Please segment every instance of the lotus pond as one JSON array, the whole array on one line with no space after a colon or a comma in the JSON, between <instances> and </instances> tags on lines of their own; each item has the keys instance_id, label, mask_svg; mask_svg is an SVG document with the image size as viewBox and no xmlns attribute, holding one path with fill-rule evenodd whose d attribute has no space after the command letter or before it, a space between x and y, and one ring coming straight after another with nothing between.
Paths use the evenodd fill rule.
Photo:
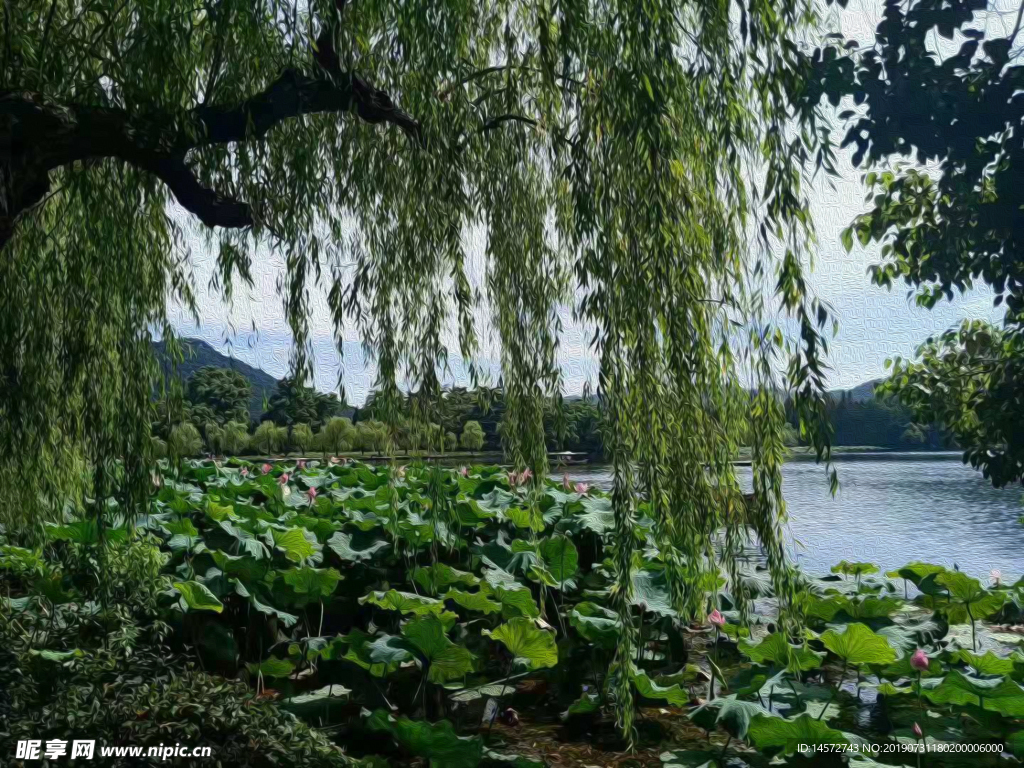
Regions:
<instances>
[{"instance_id":1,"label":"lotus pond","mask_svg":"<svg viewBox=\"0 0 1024 768\"><path fill-rule=\"evenodd\" d=\"M819 577L796 573L801 632L777 632L771 582L757 558L708 587L708 623L683 622L673 609L650 519L640 518L632 607L641 647L627 668L612 665L621 624L610 607L612 509L605 493L561 481L527 482L496 467L375 467L354 462L265 465L189 462L158 478L149 516L104 532L110 542L150 537L162 550L160 616L172 627L171 642L212 674L246 680L254 700L270 700L330 737L354 764L467 768L480 765L563 766L962 765L997 765L1024 761L1023 582L985 584L955 570L918 562L884 574L871 564L843 562ZM2 600L4 620L42 611L52 624L77 607L75 589L38 564L60 559L62 550L95 546L97 526L70 513L47 527L49 544L34 551L0 543L0 571L10 595ZM634 750L628 751L613 722L613 697L621 675L628 676L639 707ZM87 649L41 646L35 653L56 675L80 662ZM753 608L741 614L739 596Z\"/></svg>"}]
</instances>

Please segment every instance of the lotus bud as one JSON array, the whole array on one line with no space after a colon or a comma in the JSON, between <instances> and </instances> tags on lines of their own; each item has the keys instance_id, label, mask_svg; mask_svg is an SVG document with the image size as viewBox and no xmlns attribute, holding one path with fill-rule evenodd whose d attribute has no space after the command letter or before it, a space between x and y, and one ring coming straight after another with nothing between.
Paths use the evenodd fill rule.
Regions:
<instances>
[{"instance_id":1,"label":"lotus bud","mask_svg":"<svg viewBox=\"0 0 1024 768\"><path fill-rule=\"evenodd\" d=\"M269 474L272 470L272 466L268 463L264 463L261 468L262 473L265 474Z\"/></svg>"},{"instance_id":2,"label":"lotus bud","mask_svg":"<svg viewBox=\"0 0 1024 768\"><path fill-rule=\"evenodd\" d=\"M406 472L406 466L404 465L396 468L396 476L400 479L404 479Z\"/></svg>"},{"instance_id":3,"label":"lotus bud","mask_svg":"<svg viewBox=\"0 0 1024 768\"><path fill-rule=\"evenodd\" d=\"M463 467L460 467L459 474L463 477L468 477L469 473L469 469L465 466L461 466Z\"/></svg>"},{"instance_id":4,"label":"lotus bud","mask_svg":"<svg viewBox=\"0 0 1024 768\"><path fill-rule=\"evenodd\" d=\"M912 730L916 738L919 739L923 738L923 732L919 724L916 721L913 725Z\"/></svg>"},{"instance_id":5,"label":"lotus bud","mask_svg":"<svg viewBox=\"0 0 1024 768\"><path fill-rule=\"evenodd\" d=\"M918 648L913 654L910 659L910 665L915 669L922 671L927 670L930 665L930 661L925 653L922 649Z\"/></svg>"},{"instance_id":6,"label":"lotus bud","mask_svg":"<svg viewBox=\"0 0 1024 768\"><path fill-rule=\"evenodd\" d=\"M304 460L299 459L296 466L297 470L303 470L306 468L306 464L305 460Z\"/></svg>"},{"instance_id":7,"label":"lotus bud","mask_svg":"<svg viewBox=\"0 0 1024 768\"><path fill-rule=\"evenodd\" d=\"M724 616L715 608L708 616L708 622L718 628L723 627L726 623Z\"/></svg>"},{"instance_id":8,"label":"lotus bud","mask_svg":"<svg viewBox=\"0 0 1024 768\"><path fill-rule=\"evenodd\" d=\"M289 481L289 473L283 473L278 479L278 481L282 486L287 484Z\"/></svg>"},{"instance_id":9,"label":"lotus bud","mask_svg":"<svg viewBox=\"0 0 1024 768\"><path fill-rule=\"evenodd\" d=\"M512 487L516 487L519 483L519 476L517 472L513 471L509 471L507 475L508 483Z\"/></svg>"},{"instance_id":10,"label":"lotus bud","mask_svg":"<svg viewBox=\"0 0 1024 768\"><path fill-rule=\"evenodd\" d=\"M317 496L317 492L316 488L309 488L307 492L307 496L310 502L310 503L314 502Z\"/></svg>"},{"instance_id":11,"label":"lotus bud","mask_svg":"<svg viewBox=\"0 0 1024 768\"><path fill-rule=\"evenodd\" d=\"M584 495L588 493L590 488L589 484L581 482L575 484L575 491L577 494Z\"/></svg>"},{"instance_id":12,"label":"lotus bud","mask_svg":"<svg viewBox=\"0 0 1024 768\"><path fill-rule=\"evenodd\" d=\"M242 469L241 467L240 475L243 477L247 477L249 476L249 472L248 468L243 467Z\"/></svg>"},{"instance_id":13,"label":"lotus bud","mask_svg":"<svg viewBox=\"0 0 1024 768\"><path fill-rule=\"evenodd\" d=\"M532 472L529 468L525 468L520 475L520 483L525 483L529 481L533 476Z\"/></svg>"},{"instance_id":14,"label":"lotus bud","mask_svg":"<svg viewBox=\"0 0 1024 768\"><path fill-rule=\"evenodd\" d=\"M1002 574L998 568L991 570L989 578L990 584L997 587L1001 585Z\"/></svg>"},{"instance_id":15,"label":"lotus bud","mask_svg":"<svg viewBox=\"0 0 1024 768\"><path fill-rule=\"evenodd\" d=\"M573 485L567 472L563 474L562 484L563 488L566 492L570 492L573 488Z\"/></svg>"}]
</instances>

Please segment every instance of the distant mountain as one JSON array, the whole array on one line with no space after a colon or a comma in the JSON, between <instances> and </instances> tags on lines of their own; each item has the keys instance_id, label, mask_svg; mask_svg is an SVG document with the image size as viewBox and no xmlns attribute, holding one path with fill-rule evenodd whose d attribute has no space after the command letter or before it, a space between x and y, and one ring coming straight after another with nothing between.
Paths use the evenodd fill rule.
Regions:
<instances>
[{"instance_id":1,"label":"distant mountain","mask_svg":"<svg viewBox=\"0 0 1024 768\"><path fill-rule=\"evenodd\" d=\"M184 349L184 359L177 367L178 376L185 381L197 370L206 366L234 369L243 375L251 384L252 394L249 404L250 420L258 420L263 412L264 395L269 399L277 387L278 379L257 368L219 352L206 342L199 339L181 339L180 343ZM169 375L172 368L164 341L154 341L153 347L165 375Z\"/></svg>"},{"instance_id":2,"label":"distant mountain","mask_svg":"<svg viewBox=\"0 0 1024 768\"><path fill-rule=\"evenodd\" d=\"M865 382L849 390L833 390L829 393L838 400L844 396L853 402L862 402L874 399L874 389L884 380L880 378Z\"/></svg>"}]
</instances>

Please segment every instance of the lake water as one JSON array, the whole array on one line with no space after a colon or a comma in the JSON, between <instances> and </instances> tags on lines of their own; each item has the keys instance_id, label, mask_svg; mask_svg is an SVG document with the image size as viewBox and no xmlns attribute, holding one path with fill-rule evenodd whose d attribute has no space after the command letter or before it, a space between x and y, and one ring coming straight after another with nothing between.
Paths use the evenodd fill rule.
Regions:
<instances>
[{"instance_id":1,"label":"lake water","mask_svg":"<svg viewBox=\"0 0 1024 768\"><path fill-rule=\"evenodd\" d=\"M810 461L794 461L784 464L784 492L790 518L785 528L794 558L807 573L822 574L840 560L872 562L887 570L915 560L953 566L986 581L992 568L1001 570L1004 580L1019 578L1024 570L1024 526L1017 522L1023 513L1020 486L996 490L979 473L961 463L959 453L868 453L837 456L840 490L833 499L822 468ZM612 484L609 468L604 466L571 467L571 476L606 489ZM740 478L749 486L750 468L739 467Z\"/></svg>"}]
</instances>

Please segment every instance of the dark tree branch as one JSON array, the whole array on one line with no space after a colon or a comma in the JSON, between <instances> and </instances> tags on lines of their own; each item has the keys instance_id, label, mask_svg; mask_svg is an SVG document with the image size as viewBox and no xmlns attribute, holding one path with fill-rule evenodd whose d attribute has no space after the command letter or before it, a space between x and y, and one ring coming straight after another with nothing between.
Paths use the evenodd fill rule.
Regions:
<instances>
[{"instance_id":1,"label":"dark tree branch","mask_svg":"<svg viewBox=\"0 0 1024 768\"><path fill-rule=\"evenodd\" d=\"M177 157L155 157L150 161L143 161L138 164L159 178L164 182L181 205L195 215L208 227L241 228L253 226L255 222L253 212L249 204L225 197L201 184L185 162L183 156Z\"/></svg>"},{"instance_id":2,"label":"dark tree branch","mask_svg":"<svg viewBox=\"0 0 1024 768\"><path fill-rule=\"evenodd\" d=\"M43 199L49 187L48 172L78 161L117 158L153 173L166 183L179 202L209 226L248 227L255 221L248 204L232 200L202 186L184 161L188 151L206 146L261 140L277 125L305 114L356 112L365 122L394 124L419 143L421 136L419 122L395 105L389 96L359 76L327 63L315 78L289 68L262 91L232 106L201 105L182 115L157 114L139 115L123 109L57 103L36 92L0 91L0 249L11 238L18 215Z\"/></svg>"}]
</instances>

